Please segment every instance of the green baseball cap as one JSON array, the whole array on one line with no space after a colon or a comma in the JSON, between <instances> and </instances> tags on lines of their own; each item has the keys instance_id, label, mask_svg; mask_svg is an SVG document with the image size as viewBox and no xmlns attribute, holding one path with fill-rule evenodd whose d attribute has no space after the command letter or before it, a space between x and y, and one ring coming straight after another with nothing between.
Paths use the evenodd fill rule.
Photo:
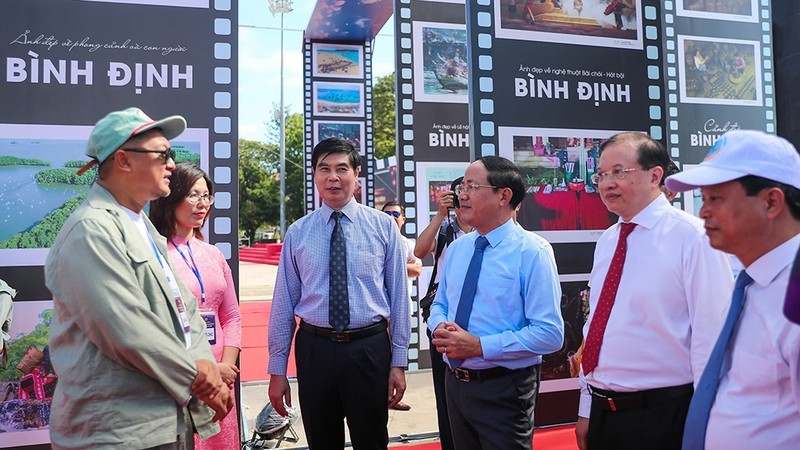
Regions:
<instances>
[{"instance_id":1,"label":"green baseball cap","mask_svg":"<svg viewBox=\"0 0 800 450\"><path fill-rule=\"evenodd\" d=\"M167 139L171 140L179 136L187 127L186 121L182 116L174 115L157 121L152 119L139 108L132 107L124 110L110 113L96 123L89 138L86 153L93 160L78 170L77 175L81 175L95 164L99 165L126 142L133 137L153 129L160 129Z\"/></svg>"}]
</instances>

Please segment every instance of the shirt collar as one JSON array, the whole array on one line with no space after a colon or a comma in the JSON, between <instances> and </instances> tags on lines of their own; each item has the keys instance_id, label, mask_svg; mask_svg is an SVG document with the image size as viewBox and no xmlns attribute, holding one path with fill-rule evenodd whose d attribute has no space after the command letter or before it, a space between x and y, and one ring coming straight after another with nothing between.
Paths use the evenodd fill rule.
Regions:
<instances>
[{"instance_id":1,"label":"shirt collar","mask_svg":"<svg viewBox=\"0 0 800 450\"><path fill-rule=\"evenodd\" d=\"M491 247L495 247L513 231L516 229L516 225L511 217L507 222L500 226L494 229L485 235L486 239L488 240ZM475 235L476 235L475 239L477 239L478 234L476 231Z\"/></svg>"},{"instance_id":2,"label":"shirt collar","mask_svg":"<svg viewBox=\"0 0 800 450\"><path fill-rule=\"evenodd\" d=\"M794 260L796 252L800 243L800 233L760 257L749 266L746 269L747 274L753 278L754 282L763 287L767 286L785 269L789 268Z\"/></svg>"},{"instance_id":3,"label":"shirt collar","mask_svg":"<svg viewBox=\"0 0 800 450\"><path fill-rule=\"evenodd\" d=\"M351 197L347 204L339 210L352 222L358 209L358 202L355 201L354 197ZM323 216L327 222L331 220L331 215L335 210L325 203L323 201L321 209Z\"/></svg>"},{"instance_id":4,"label":"shirt collar","mask_svg":"<svg viewBox=\"0 0 800 450\"><path fill-rule=\"evenodd\" d=\"M634 223L647 229L652 229L666 212L668 208L672 207L663 194L660 194L641 211L633 217L630 223ZM621 217L617 223L623 223Z\"/></svg>"}]
</instances>

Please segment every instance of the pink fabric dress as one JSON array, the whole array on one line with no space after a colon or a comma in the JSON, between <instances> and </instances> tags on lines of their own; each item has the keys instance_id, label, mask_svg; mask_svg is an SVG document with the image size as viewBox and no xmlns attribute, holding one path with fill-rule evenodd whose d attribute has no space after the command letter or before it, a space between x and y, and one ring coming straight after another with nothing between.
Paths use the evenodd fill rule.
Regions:
<instances>
[{"instance_id":1,"label":"pink fabric dress","mask_svg":"<svg viewBox=\"0 0 800 450\"><path fill-rule=\"evenodd\" d=\"M182 238L173 237L169 244L169 255L179 278L198 300L198 305L201 310L211 309L216 312L216 343L211 345L216 362L222 361L224 347L235 347L241 349L241 316L230 268L220 250L209 244L191 237L187 244L191 247L191 256L186 242ZM236 450L241 448L237 412L235 408L220 422L221 428L220 433L207 440L201 441L195 434L195 449ZM206 297L205 303L202 302L200 283L191 268L193 258L202 279ZM172 244L177 245L185 260Z\"/></svg>"}]
</instances>

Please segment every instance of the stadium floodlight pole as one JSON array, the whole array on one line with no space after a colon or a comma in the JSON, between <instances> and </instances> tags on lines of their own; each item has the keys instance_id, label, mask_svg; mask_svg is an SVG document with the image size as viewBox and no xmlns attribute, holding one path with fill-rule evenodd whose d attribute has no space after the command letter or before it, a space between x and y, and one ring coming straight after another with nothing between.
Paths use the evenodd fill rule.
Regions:
<instances>
[{"instance_id":1,"label":"stadium floodlight pole","mask_svg":"<svg viewBox=\"0 0 800 450\"><path fill-rule=\"evenodd\" d=\"M285 179L286 175L286 163L285 134L286 118L284 102L284 15L292 11L292 0L268 0L270 12L274 15L279 13L281 15L280 38L280 108L279 112L280 116L280 198L280 236L283 241L286 231L286 207L285 203L286 191Z\"/></svg>"}]
</instances>

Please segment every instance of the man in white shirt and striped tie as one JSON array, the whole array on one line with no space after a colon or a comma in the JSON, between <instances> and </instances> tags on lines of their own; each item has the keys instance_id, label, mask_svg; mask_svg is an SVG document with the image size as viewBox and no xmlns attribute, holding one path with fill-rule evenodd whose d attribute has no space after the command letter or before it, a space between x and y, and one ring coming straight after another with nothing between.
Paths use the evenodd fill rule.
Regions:
<instances>
[{"instance_id":1,"label":"man in white shirt and striped tie","mask_svg":"<svg viewBox=\"0 0 800 450\"><path fill-rule=\"evenodd\" d=\"M584 328L585 340L580 378L581 395L576 435L580 449L600 450L678 449L694 384L699 378L721 325L732 288L732 274L727 256L711 248L704 233L701 220L673 207L658 188L670 159L665 148L646 134L621 132L602 144L597 172L593 179L607 208L620 217L620 221L606 230L597 242L590 281L590 315Z\"/></svg>"}]
</instances>

